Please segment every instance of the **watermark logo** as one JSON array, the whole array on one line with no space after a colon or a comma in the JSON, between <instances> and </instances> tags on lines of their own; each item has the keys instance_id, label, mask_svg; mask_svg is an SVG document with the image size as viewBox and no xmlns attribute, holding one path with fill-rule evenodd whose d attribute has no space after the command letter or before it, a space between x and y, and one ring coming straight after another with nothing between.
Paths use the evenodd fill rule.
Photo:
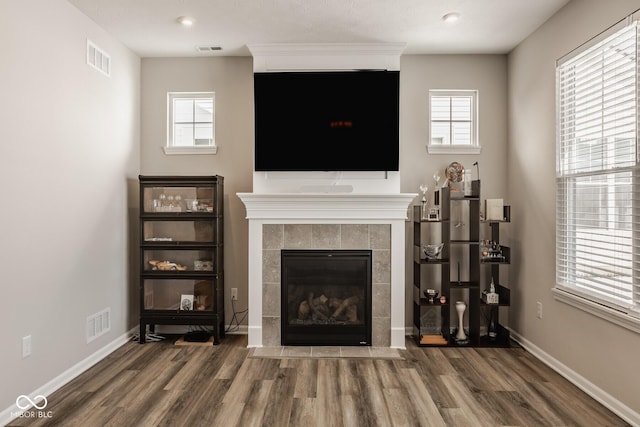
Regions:
<instances>
[{"instance_id":1,"label":"watermark logo","mask_svg":"<svg viewBox=\"0 0 640 427\"><path fill-rule=\"evenodd\" d=\"M52 418L52 411L44 411L48 404L47 398L43 395L36 395L33 399L26 395L19 395L16 399L16 406L21 410L18 412L11 412L11 418ZM36 408L30 410L30 408Z\"/></svg>"},{"instance_id":2,"label":"watermark logo","mask_svg":"<svg viewBox=\"0 0 640 427\"><path fill-rule=\"evenodd\" d=\"M24 410L28 409L32 406L39 410L46 408L48 402L45 396L41 395L35 396L33 401L29 396L23 395L19 395L16 400L16 405L19 409ZM42 401L39 405L38 401Z\"/></svg>"}]
</instances>

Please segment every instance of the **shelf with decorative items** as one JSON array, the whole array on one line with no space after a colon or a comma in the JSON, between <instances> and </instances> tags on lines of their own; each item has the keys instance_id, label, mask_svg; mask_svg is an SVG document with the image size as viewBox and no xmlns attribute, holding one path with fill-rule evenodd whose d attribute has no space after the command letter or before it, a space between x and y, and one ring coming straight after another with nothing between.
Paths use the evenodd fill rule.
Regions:
<instances>
[{"instance_id":1,"label":"shelf with decorative items","mask_svg":"<svg viewBox=\"0 0 640 427\"><path fill-rule=\"evenodd\" d=\"M480 233L480 194L481 186L479 180L470 180L470 174L466 170L464 174L466 181L462 180L462 185L455 192L453 187L450 198L451 226L451 279L448 286L452 309L451 336L450 345L459 346L477 346L479 342L480 330L480 310L479 306L480 288L480 270L479 255Z\"/></svg>"},{"instance_id":2,"label":"shelf with decorative items","mask_svg":"<svg viewBox=\"0 0 640 427\"><path fill-rule=\"evenodd\" d=\"M414 224L413 235L413 277L413 311L414 337L418 345L448 345L449 337L448 325L450 321L449 310L449 296L446 285L450 281L449 238L450 221L449 219L448 188L435 189L433 206L429 207L426 201L426 187L421 187L423 198L421 204L413 207L413 220Z\"/></svg>"},{"instance_id":3,"label":"shelf with decorative items","mask_svg":"<svg viewBox=\"0 0 640 427\"><path fill-rule=\"evenodd\" d=\"M502 199L495 199L485 203L485 215L491 219L483 219L482 222L490 227L490 238L481 241L481 250L480 257L481 265L490 267L488 288L481 293L481 307L484 323L483 333L480 339L480 345L485 346L506 347L510 346L510 333L500 322L500 314L501 308L505 309L511 306L511 290L504 283L500 283L500 273L502 267L511 264L512 260L511 248L502 244L500 238L500 226L511 222L511 210L509 205L503 205ZM493 203L493 213L486 211L492 208Z\"/></svg>"},{"instance_id":4,"label":"shelf with decorative items","mask_svg":"<svg viewBox=\"0 0 640 427\"><path fill-rule=\"evenodd\" d=\"M192 325L211 332L214 344L218 344L224 335L224 288L223 205L224 199L223 176L144 176L140 178L140 343L144 343L149 333L154 334L156 325Z\"/></svg>"},{"instance_id":5,"label":"shelf with decorative items","mask_svg":"<svg viewBox=\"0 0 640 427\"><path fill-rule=\"evenodd\" d=\"M414 337L418 345L425 346L443 345L452 346L492 346L505 345L509 340L508 330L499 323L499 308L510 306L510 289L502 284L495 284L494 291L500 302L487 301L483 287L482 266L489 265L493 274L498 273L500 266L511 262L511 249L499 243L499 225L510 221L510 209L505 205L502 217L495 220L487 220L481 217L481 184L479 180L470 180L462 185L446 185L435 190L433 208L429 207L424 198L419 206L415 206L413 215L414 229ZM481 223L491 226L491 239L481 240ZM430 252L441 247L438 255L434 257ZM440 268L439 272L429 271ZM432 216L434 212L439 216Z\"/></svg>"},{"instance_id":6,"label":"shelf with decorative items","mask_svg":"<svg viewBox=\"0 0 640 427\"><path fill-rule=\"evenodd\" d=\"M500 269L511 263L512 250L500 242L500 226L511 221L511 206L505 206L502 199L489 199L485 201L484 216L481 211L481 189L480 180L470 180L470 171L465 171L459 163L454 162L446 169L447 183L441 189L436 185L433 207L430 207L426 196L426 187L421 187L423 194L420 206L414 206L413 217L414 233L413 237L414 255L414 309L413 324L416 343L422 346L446 345L451 346L487 346L504 347L509 345L510 340L509 331L500 322L500 310L509 308L511 300L511 289L505 284L500 282ZM490 237L481 240L481 226L487 224L490 229Z\"/></svg>"}]
</instances>

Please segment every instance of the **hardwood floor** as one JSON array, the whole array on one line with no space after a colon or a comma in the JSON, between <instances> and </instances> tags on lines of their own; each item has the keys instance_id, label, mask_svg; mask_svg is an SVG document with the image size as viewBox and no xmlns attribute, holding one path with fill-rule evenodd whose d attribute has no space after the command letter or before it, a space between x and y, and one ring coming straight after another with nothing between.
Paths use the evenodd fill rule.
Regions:
<instances>
[{"instance_id":1,"label":"hardwood floor","mask_svg":"<svg viewBox=\"0 0 640 427\"><path fill-rule=\"evenodd\" d=\"M507 349L479 348L418 348L407 338L407 351L399 351L405 360L340 358L252 358L246 346L246 336L230 335L218 346L176 346L169 340L141 345L134 342L128 343L49 397L46 410L52 412L49 419L15 419L9 426L225 426L442 426L622 426L626 423L519 347Z\"/></svg>"}]
</instances>

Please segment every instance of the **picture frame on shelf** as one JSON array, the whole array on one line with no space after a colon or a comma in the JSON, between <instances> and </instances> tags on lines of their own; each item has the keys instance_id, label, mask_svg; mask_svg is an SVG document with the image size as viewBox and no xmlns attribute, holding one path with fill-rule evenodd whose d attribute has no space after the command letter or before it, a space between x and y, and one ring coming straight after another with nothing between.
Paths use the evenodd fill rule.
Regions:
<instances>
[{"instance_id":1,"label":"picture frame on shelf","mask_svg":"<svg viewBox=\"0 0 640 427\"><path fill-rule=\"evenodd\" d=\"M485 219L489 221L502 221L504 218L504 199L485 199Z\"/></svg>"},{"instance_id":2,"label":"picture frame on shelf","mask_svg":"<svg viewBox=\"0 0 640 427\"><path fill-rule=\"evenodd\" d=\"M183 311L193 311L194 295L192 294L182 294L180 300L180 310Z\"/></svg>"}]
</instances>

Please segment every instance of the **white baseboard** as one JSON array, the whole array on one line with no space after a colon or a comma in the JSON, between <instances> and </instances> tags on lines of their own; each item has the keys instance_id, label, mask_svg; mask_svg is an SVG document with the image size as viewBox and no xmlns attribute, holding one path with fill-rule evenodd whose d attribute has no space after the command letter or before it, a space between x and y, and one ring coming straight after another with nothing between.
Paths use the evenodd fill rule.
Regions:
<instances>
[{"instance_id":1,"label":"white baseboard","mask_svg":"<svg viewBox=\"0 0 640 427\"><path fill-rule=\"evenodd\" d=\"M526 350L538 359L607 408L624 420L633 426L640 426L640 414L615 398L606 392L544 351L528 340L510 329L511 337Z\"/></svg>"},{"instance_id":2,"label":"white baseboard","mask_svg":"<svg viewBox=\"0 0 640 427\"><path fill-rule=\"evenodd\" d=\"M43 396L48 397L54 392L74 379L130 340L132 334L138 330L138 326L125 333L65 371L47 383L27 395L32 397L39 396ZM23 412L15 403L13 405L0 412L0 425L6 425L20 413Z\"/></svg>"}]
</instances>

